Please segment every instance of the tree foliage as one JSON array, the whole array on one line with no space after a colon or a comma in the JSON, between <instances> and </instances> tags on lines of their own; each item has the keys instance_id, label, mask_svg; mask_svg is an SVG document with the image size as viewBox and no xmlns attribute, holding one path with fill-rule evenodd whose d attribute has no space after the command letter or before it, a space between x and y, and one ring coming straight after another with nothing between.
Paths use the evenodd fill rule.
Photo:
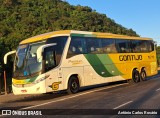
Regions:
<instances>
[{"instance_id":1,"label":"tree foliage","mask_svg":"<svg viewBox=\"0 0 160 118\"><path fill-rule=\"evenodd\" d=\"M160 46L157 46L156 48L157 54L157 58L158 64L160 67Z\"/></svg>"},{"instance_id":2,"label":"tree foliage","mask_svg":"<svg viewBox=\"0 0 160 118\"><path fill-rule=\"evenodd\" d=\"M156 49L157 53L160 54L160 46L157 46Z\"/></svg>"},{"instance_id":3,"label":"tree foliage","mask_svg":"<svg viewBox=\"0 0 160 118\"><path fill-rule=\"evenodd\" d=\"M135 31L131 30L133 29L128 29L119 24L115 23L115 21L109 18L104 14L97 13L97 12L86 6L73 6L69 4L66 2L59 0L0 0L0 55L0 60L1 58L0 67L1 71L2 69L3 61L3 57L5 53L11 50L16 49L17 46L20 41L35 35L52 31L61 30L66 30L66 29L91 31L100 32L108 32L118 34L123 34L133 36L138 36Z\"/></svg>"}]
</instances>

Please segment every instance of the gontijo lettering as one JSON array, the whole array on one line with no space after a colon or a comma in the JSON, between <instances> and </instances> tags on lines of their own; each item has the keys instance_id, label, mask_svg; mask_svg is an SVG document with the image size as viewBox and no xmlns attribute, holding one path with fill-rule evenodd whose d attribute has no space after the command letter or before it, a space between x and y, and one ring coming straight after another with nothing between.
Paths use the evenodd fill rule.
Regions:
<instances>
[{"instance_id":1,"label":"gontijo lettering","mask_svg":"<svg viewBox=\"0 0 160 118\"><path fill-rule=\"evenodd\" d=\"M119 58L120 61L131 61L138 60L142 60L142 55L120 55Z\"/></svg>"}]
</instances>

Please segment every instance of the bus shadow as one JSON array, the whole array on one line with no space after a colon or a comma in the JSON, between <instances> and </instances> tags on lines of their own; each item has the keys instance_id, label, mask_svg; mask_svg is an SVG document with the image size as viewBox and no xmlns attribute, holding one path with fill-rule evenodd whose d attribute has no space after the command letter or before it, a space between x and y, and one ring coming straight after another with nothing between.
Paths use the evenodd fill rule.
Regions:
<instances>
[{"instance_id":1,"label":"bus shadow","mask_svg":"<svg viewBox=\"0 0 160 118\"><path fill-rule=\"evenodd\" d=\"M27 96L19 99L7 102L6 103L23 102L27 102L38 101L42 101L47 100L54 99L68 95L67 92L63 91L58 91L60 92L52 93L41 94L39 95Z\"/></svg>"},{"instance_id":2,"label":"bus shadow","mask_svg":"<svg viewBox=\"0 0 160 118\"><path fill-rule=\"evenodd\" d=\"M107 83L95 85L88 86L81 88L82 89L78 92L85 92L86 90L86 92L90 90L97 89L95 88L107 87L120 84L127 83L127 81L125 79L124 81L120 81Z\"/></svg>"}]
</instances>

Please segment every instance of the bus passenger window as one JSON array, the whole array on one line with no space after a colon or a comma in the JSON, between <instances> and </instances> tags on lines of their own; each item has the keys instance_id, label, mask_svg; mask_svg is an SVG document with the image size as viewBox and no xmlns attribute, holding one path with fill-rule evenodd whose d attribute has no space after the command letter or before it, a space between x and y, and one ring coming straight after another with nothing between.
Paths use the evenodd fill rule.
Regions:
<instances>
[{"instance_id":1,"label":"bus passenger window","mask_svg":"<svg viewBox=\"0 0 160 118\"><path fill-rule=\"evenodd\" d=\"M149 52L154 51L154 45L153 41L147 41L147 44L149 49L148 50Z\"/></svg>"},{"instance_id":2,"label":"bus passenger window","mask_svg":"<svg viewBox=\"0 0 160 118\"><path fill-rule=\"evenodd\" d=\"M141 42L138 40L134 40L132 41L131 42L132 51L133 53L137 53L141 52L140 45Z\"/></svg>"},{"instance_id":3,"label":"bus passenger window","mask_svg":"<svg viewBox=\"0 0 160 118\"><path fill-rule=\"evenodd\" d=\"M116 42L117 49L119 53L127 53L131 52L131 46L130 48L131 43L130 40L127 40L117 39Z\"/></svg>"},{"instance_id":4,"label":"bus passenger window","mask_svg":"<svg viewBox=\"0 0 160 118\"><path fill-rule=\"evenodd\" d=\"M67 58L69 58L76 55L80 54L84 54L85 52L84 43L85 45L84 38L82 37L72 37L71 40L67 55Z\"/></svg>"},{"instance_id":5,"label":"bus passenger window","mask_svg":"<svg viewBox=\"0 0 160 118\"><path fill-rule=\"evenodd\" d=\"M71 54L72 53L75 53L76 52L76 48L74 46L70 46L69 50Z\"/></svg>"},{"instance_id":6,"label":"bus passenger window","mask_svg":"<svg viewBox=\"0 0 160 118\"><path fill-rule=\"evenodd\" d=\"M69 36L57 36L59 37L54 37L47 39L46 44L47 44L55 43L57 45L55 45L53 50L56 51L56 60L57 58L56 62L58 66L60 62L62 57L63 51L65 47L68 37Z\"/></svg>"},{"instance_id":7,"label":"bus passenger window","mask_svg":"<svg viewBox=\"0 0 160 118\"><path fill-rule=\"evenodd\" d=\"M115 45L115 40L113 39L101 39L102 43L102 47L103 53L113 53L117 52Z\"/></svg>"},{"instance_id":8,"label":"bus passenger window","mask_svg":"<svg viewBox=\"0 0 160 118\"><path fill-rule=\"evenodd\" d=\"M103 52L101 44L101 40L96 38L86 38L87 46L87 53L96 54L101 54Z\"/></svg>"}]
</instances>

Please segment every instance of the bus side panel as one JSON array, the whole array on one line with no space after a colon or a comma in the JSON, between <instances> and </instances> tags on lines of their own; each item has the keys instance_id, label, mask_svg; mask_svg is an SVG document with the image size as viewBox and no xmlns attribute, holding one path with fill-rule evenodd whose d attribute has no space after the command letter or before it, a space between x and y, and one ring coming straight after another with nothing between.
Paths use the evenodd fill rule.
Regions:
<instances>
[{"instance_id":1,"label":"bus side panel","mask_svg":"<svg viewBox=\"0 0 160 118\"><path fill-rule=\"evenodd\" d=\"M140 73L142 68L145 68L145 70L147 74L147 76L151 76L157 74L157 64L156 59L155 52L150 52L152 53L125 53L113 54L109 54L109 56L118 69L119 70L121 71L122 75L123 78L127 79L131 79L132 77L132 73L133 69L135 69L136 68L139 72Z\"/></svg>"},{"instance_id":2,"label":"bus side panel","mask_svg":"<svg viewBox=\"0 0 160 118\"><path fill-rule=\"evenodd\" d=\"M104 77L102 76L105 71L106 70L102 70L105 68L102 68L102 64L96 64L96 62L97 61L93 61L94 64L91 65L83 54L79 54L79 55L74 56L67 59L63 65L65 65L62 70L63 70L63 81L65 84L64 89L67 89L69 78L72 75L77 74L79 76L80 86L86 86L98 84L108 82L112 82L112 77ZM98 75L97 71L100 73ZM99 75L100 74L101 72L101 75Z\"/></svg>"},{"instance_id":3,"label":"bus side panel","mask_svg":"<svg viewBox=\"0 0 160 118\"><path fill-rule=\"evenodd\" d=\"M68 83L71 76L74 75L78 77L80 86L84 86L84 82L83 71L83 66L78 66L80 67L73 66L75 67L64 67L62 68L63 76L63 82L62 80L63 84L63 88L64 90L68 88Z\"/></svg>"},{"instance_id":4,"label":"bus side panel","mask_svg":"<svg viewBox=\"0 0 160 118\"><path fill-rule=\"evenodd\" d=\"M87 65L84 66L84 70L85 84L86 85L106 83L114 81L118 81L123 80L125 79L121 77L122 74L120 70L118 70L116 66L111 59L107 54L86 54L83 56L85 56L87 63L88 61Z\"/></svg>"},{"instance_id":5,"label":"bus side panel","mask_svg":"<svg viewBox=\"0 0 160 118\"><path fill-rule=\"evenodd\" d=\"M46 71L46 76L50 76L46 78L46 92L51 92L59 90L62 88L61 83L58 78L57 69L53 69L51 70L47 72Z\"/></svg>"}]
</instances>

